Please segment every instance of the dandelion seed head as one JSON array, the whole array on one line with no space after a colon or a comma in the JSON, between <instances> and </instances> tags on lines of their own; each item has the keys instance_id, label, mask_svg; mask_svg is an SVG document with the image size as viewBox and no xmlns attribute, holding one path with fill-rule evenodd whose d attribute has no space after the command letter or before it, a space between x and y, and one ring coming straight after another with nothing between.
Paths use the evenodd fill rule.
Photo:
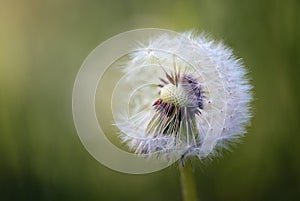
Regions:
<instances>
[{"instance_id":1,"label":"dandelion seed head","mask_svg":"<svg viewBox=\"0 0 300 201\"><path fill-rule=\"evenodd\" d=\"M153 154L166 159L182 157L183 161L187 157L195 156L201 159L219 155L218 150L229 149L231 144L238 141L246 132L245 128L250 122L250 104L252 99L251 86L247 77L247 72L241 60L234 56L231 49L219 42L215 42L202 34L191 31L178 36L172 36L165 34L142 43L131 52L129 61L122 67L126 75L126 85L135 87L153 84L157 87L149 87L142 93L137 94L133 99L136 104L132 104L132 114L121 116L116 124L120 131L120 137L136 154ZM120 111L120 114L125 114L125 111Z\"/></svg>"}]
</instances>

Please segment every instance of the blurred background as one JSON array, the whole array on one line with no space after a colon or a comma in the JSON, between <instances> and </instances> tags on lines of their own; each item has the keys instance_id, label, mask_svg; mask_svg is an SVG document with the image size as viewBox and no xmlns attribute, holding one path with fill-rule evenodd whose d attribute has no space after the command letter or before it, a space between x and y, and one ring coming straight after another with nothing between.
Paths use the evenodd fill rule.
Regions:
<instances>
[{"instance_id":1,"label":"blurred background","mask_svg":"<svg viewBox=\"0 0 300 201\"><path fill-rule=\"evenodd\" d=\"M162 201L166 200L181 201L178 167L173 166L161 171L146 175L127 175L113 171L103 166L90 156L78 138L73 122L71 105L73 84L77 73L83 61L92 49L105 40L119 33L136 28L153 27L182 31L193 28L210 33L215 39L223 39L225 43L232 47L237 55L243 58L251 74L253 84L255 88L254 117L248 134L240 145L235 148L233 153L228 153L222 158L205 165L195 167L200 200L207 201L300 200L300 78L300 36L299 27L300 1L294 0L226 0L204 1L154 0L150 1L132 0L108 0L104 1L80 0L28 0L24 1L10 0L0 0L0 200L103 200L107 201L120 200Z\"/></svg>"}]
</instances>

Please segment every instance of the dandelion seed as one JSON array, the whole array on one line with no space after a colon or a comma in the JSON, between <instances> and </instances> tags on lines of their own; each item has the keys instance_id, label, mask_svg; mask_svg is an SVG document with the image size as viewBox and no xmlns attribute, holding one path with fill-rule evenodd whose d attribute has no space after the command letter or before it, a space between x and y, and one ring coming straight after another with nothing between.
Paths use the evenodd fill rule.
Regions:
<instances>
[{"instance_id":1,"label":"dandelion seed","mask_svg":"<svg viewBox=\"0 0 300 201\"><path fill-rule=\"evenodd\" d=\"M184 33L180 36L163 35L137 47L130 56L130 61L124 65L128 85L142 85L147 79L155 82L156 88L151 87L138 97L144 103L132 105L133 115L124 118L116 124L120 131L120 135L123 140L136 154L156 154L167 159L179 157L184 162L187 157L196 156L201 159L217 155L219 149L229 149L231 143L236 142L245 132L245 127L249 122L251 116L249 111L252 98L251 87L247 78L247 72L240 59L236 58L228 47L209 39L203 35L198 35L193 31Z\"/></svg>"}]
</instances>

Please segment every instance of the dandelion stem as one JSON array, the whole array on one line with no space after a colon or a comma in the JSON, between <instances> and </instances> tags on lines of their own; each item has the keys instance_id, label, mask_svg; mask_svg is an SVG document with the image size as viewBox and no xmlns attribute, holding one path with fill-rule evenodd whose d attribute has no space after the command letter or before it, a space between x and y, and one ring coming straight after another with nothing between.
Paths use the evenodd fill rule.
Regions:
<instances>
[{"instance_id":1,"label":"dandelion stem","mask_svg":"<svg viewBox=\"0 0 300 201\"><path fill-rule=\"evenodd\" d=\"M186 160L184 164L181 163L183 162L179 162L180 175L181 185L182 191L183 201L197 201L197 195L195 179L193 174L191 162L190 160Z\"/></svg>"}]
</instances>

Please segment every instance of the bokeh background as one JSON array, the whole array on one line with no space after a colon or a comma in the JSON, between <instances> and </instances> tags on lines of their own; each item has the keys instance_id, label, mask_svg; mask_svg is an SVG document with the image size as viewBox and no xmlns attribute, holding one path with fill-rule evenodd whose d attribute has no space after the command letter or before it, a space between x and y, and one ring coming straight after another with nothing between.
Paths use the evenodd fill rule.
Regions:
<instances>
[{"instance_id":1,"label":"bokeh background","mask_svg":"<svg viewBox=\"0 0 300 201\"><path fill-rule=\"evenodd\" d=\"M233 153L225 154L222 159L216 160L207 165L199 165L195 167L200 200L207 201L300 200L300 80L300 37L299 29L300 0L217 0L205 1L153 0L149 1L135 0L108 0L104 1L80 0L0 0L0 200L106 200L141 200L146 201L181 200L180 186L177 167L173 166L161 171L146 175L127 175L113 171L103 166L91 157L80 142L73 124L71 104L72 90L76 74L85 58L98 44L112 36L127 30L148 27L164 28L181 31L193 28L210 33L215 39L221 39L233 48L238 56L242 57L250 71L255 91L254 116L248 135L244 138L244 142L236 147Z\"/></svg>"}]
</instances>

